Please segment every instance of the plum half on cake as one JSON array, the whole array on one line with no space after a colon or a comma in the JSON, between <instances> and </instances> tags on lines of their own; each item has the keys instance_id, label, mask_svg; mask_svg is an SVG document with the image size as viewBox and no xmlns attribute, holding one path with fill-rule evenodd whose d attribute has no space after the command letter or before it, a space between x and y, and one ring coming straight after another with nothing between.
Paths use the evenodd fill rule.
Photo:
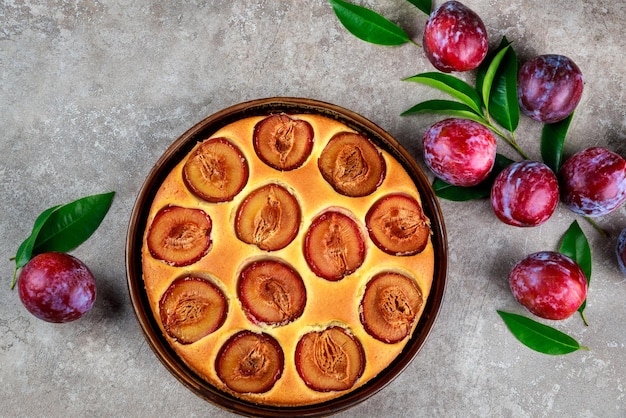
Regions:
<instances>
[{"instance_id":1,"label":"plum half on cake","mask_svg":"<svg viewBox=\"0 0 626 418\"><path fill-rule=\"evenodd\" d=\"M377 146L370 138L335 119L318 114L277 114L242 118L223 127L199 142L166 176L151 203L142 245L143 281L153 315L169 345L191 370L211 385L244 401L277 407L312 405L348 394L377 376L400 354L414 332L431 289L435 264L430 222L422 210L420 194L407 171L391 154Z\"/></svg>"}]
</instances>

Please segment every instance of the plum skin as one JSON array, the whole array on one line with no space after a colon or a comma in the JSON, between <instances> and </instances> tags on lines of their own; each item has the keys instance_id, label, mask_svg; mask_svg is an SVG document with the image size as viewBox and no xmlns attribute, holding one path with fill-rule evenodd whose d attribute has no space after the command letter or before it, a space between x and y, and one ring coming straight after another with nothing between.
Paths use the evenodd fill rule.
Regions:
<instances>
[{"instance_id":1,"label":"plum skin","mask_svg":"<svg viewBox=\"0 0 626 418\"><path fill-rule=\"evenodd\" d=\"M618 238L615 250L616 255L618 263L620 270L623 274L626 274L626 227L621 232Z\"/></svg>"},{"instance_id":2,"label":"plum skin","mask_svg":"<svg viewBox=\"0 0 626 418\"><path fill-rule=\"evenodd\" d=\"M458 118L449 118L432 125L425 133L423 139L423 150L425 163L434 174L441 179L453 185L465 187L475 185L486 179L493 168L496 156L496 140L493 134L489 129L477 122L471 120Z\"/></svg>"},{"instance_id":3,"label":"plum skin","mask_svg":"<svg viewBox=\"0 0 626 418\"><path fill-rule=\"evenodd\" d=\"M581 98L584 84L581 70L572 60L565 56L552 54L538 56L526 62L520 69L518 73L518 99L520 107L523 113L535 120L546 123L553 123L563 120L573 112Z\"/></svg>"},{"instance_id":4,"label":"plum skin","mask_svg":"<svg viewBox=\"0 0 626 418\"><path fill-rule=\"evenodd\" d=\"M590 147L575 154L564 163L559 171L559 179L561 190L561 199L566 206L575 213L592 217L606 215L619 207L626 199L626 160L619 155L602 147Z\"/></svg>"},{"instance_id":5,"label":"plum skin","mask_svg":"<svg viewBox=\"0 0 626 418\"><path fill-rule=\"evenodd\" d=\"M68 254L56 252L49 252L36 255L22 269L18 283L18 290L21 301L28 311L38 318L48 322L57 323L63 323L77 320L85 314L93 307L96 296L96 285L94 277L89 269L83 262Z\"/></svg>"},{"instance_id":6,"label":"plum skin","mask_svg":"<svg viewBox=\"0 0 626 418\"><path fill-rule=\"evenodd\" d=\"M492 186L490 197L491 205L495 215L503 222L509 225L520 227L533 227L542 224L552 216L559 202L559 189L557 177L547 165L536 161L524 160L510 165L498 174Z\"/></svg>"},{"instance_id":7,"label":"plum skin","mask_svg":"<svg viewBox=\"0 0 626 418\"><path fill-rule=\"evenodd\" d=\"M568 318L574 314L585 300L587 295L588 285L585 275L577 263L565 255L554 251L541 251L530 255L518 262L511 271L509 277L509 284L514 297L529 311L533 314L544 319L559 320Z\"/></svg>"},{"instance_id":8,"label":"plum skin","mask_svg":"<svg viewBox=\"0 0 626 418\"><path fill-rule=\"evenodd\" d=\"M423 37L423 45L426 56L435 68L446 73L457 71L461 72L475 69L483 62L488 50L488 40L487 31L482 21L478 15L460 2L452 0L444 3L432 12L424 28Z\"/></svg>"}]
</instances>

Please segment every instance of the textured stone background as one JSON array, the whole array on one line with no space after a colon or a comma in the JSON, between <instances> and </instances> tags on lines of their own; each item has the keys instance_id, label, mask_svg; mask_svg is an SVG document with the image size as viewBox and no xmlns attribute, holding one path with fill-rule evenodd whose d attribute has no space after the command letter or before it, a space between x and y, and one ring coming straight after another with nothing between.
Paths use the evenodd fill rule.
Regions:
<instances>
[{"instance_id":1,"label":"textured stone background","mask_svg":"<svg viewBox=\"0 0 626 418\"><path fill-rule=\"evenodd\" d=\"M433 69L418 48L410 45L393 48L374 46L354 38L338 22L327 1L215 1L3 0L0 4L0 261L3 279L0 301L0 416L231 416L194 395L164 369L145 342L130 307L125 276L125 236L133 204L148 171L171 143L189 127L218 110L246 100L274 96L309 97L343 106L366 116L396 137L422 164L420 138L426 128L441 116L399 117L400 113L423 99L442 97L427 87L401 81L405 77ZM548 223L534 229L516 229L497 222L486 201L459 203L442 201L450 248L448 286L440 316L424 348L403 374L377 395L341 416L400 416L623 417L626 413L626 279L618 270L613 250L618 232L626 226L625 207L596 221L612 234L607 239L578 217L593 250L593 273L586 314L591 326L585 327L577 317L553 324L592 349L554 358L533 352L514 340L496 313L496 309L525 313L508 290L506 278L514 263L531 252L557 248L562 234L576 217L561 205ZM567 155L591 145L602 145L626 156L625 2L609 0L468 0L464 3L482 16L494 48L504 34L514 43L520 62L543 52L568 55L581 67L587 84L564 150ZM21 305L16 291L9 290L13 256L39 213L50 206L109 190L117 192L112 208L96 234L75 252L95 273L100 293L94 309L83 319L66 325L52 325L35 319ZM402 0L358 1L401 25L419 43L426 16ZM517 133L522 146L533 158L538 158L541 125L524 118ZM515 158L508 146L501 142L499 152Z\"/></svg>"}]
</instances>

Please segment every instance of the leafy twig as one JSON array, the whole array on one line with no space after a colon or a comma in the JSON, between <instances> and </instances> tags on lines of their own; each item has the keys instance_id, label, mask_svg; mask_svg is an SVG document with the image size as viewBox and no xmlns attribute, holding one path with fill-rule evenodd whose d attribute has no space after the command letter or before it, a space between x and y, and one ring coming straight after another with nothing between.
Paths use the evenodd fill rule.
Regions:
<instances>
[{"instance_id":1,"label":"leafy twig","mask_svg":"<svg viewBox=\"0 0 626 418\"><path fill-rule=\"evenodd\" d=\"M603 237L608 238L610 235L607 231L602 228L598 223L594 221L591 217L586 216L583 218L603 236Z\"/></svg>"},{"instance_id":2,"label":"leafy twig","mask_svg":"<svg viewBox=\"0 0 626 418\"><path fill-rule=\"evenodd\" d=\"M16 263L10 289L15 287L17 280L17 273L20 268L26 265L33 256L40 253L53 251L62 252L67 252L77 247L90 237L98 227L108 211L114 196L114 192L88 196L66 204L54 206L42 212L36 220L31 233L19 246L15 257L13 257Z\"/></svg>"}]
</instances>

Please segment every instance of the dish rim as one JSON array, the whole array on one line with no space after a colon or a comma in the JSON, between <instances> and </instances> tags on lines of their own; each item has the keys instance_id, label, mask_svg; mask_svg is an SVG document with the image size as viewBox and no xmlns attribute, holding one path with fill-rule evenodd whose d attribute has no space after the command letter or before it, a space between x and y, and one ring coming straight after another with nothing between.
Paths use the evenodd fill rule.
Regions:
<instances>
[{"instance_id":1,"label":"dish rim","mask_svg":"<svg viewBox=\"0 0 626 418\"><path fill-rule=\"evenodd\" d=\"M218 407L237 414L255 416L287 417L296 415L306 417L330 415L350 408L368 399L388 385L413 361L425 343L437 319L445 294L448 257L447 236L441 208L429 181L415 160L397 140L377 125L361 115L339 106L318 100L292 97L273 97L242 102L223 109L201 120L175 140L160 157L145 179L134 204L127 233L125 255L128 292L135 315L146 342L165 368L186 387L200 397ZM188 153L198 141L208 138L221 128L240 119L251 116L264 116L277 113L300 114L311 113L329 117L337 120L369 137L375 144L395 157L407 171L421 195L423 210L431 221L432 239L435 255L435 261L432 287L421 317L411 337L402 351L383 371L364 385L351 392L334 399L320 403L294 407L279 407L257 404L239 399L218 389L192 371L178 356L165 339L150 309L142 278L141 248L149 211L156 192L169 173Z\"/></svg>"}]
</instances>

